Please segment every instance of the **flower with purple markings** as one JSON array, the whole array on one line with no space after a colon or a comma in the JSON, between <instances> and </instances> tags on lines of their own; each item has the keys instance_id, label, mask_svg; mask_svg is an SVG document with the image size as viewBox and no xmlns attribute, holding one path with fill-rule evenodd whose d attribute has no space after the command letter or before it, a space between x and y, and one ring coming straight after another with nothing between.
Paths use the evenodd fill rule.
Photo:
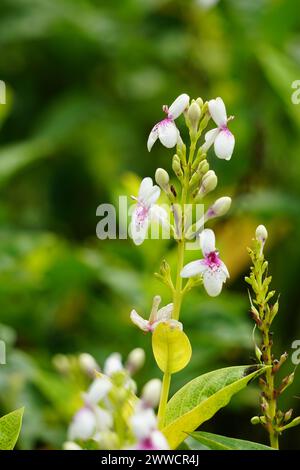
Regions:
<instances>
[{"instance_id":1,"label":"flower with purple markings","mask_svg":"<svg viewBox=\"0 0 300 470\"><path fill-rule=\"evenodd\" d=\"M214 232L210 229L206 229L201 232L200 239L201 248L205 258L188 263L181 271L181 277L188 278L198 275L202 275L205 289L210 296L214 297L220 294L222 289L223 284L229 276L229 274L226 266L219 257L219 254L215 247L215 237Z\"/></svg>"},{"instance_id":2,"label":"flower with purple markings","mask_svg":"<svg viewBox=\"0 0 300 470\"><path fill-rule=\"evenodd\" d=\"M174 121L183 113L188 106L190 97L186 94L180 94L175 100L169 108L166 104L163 107L163 111L166 113L167 117L161 121L156 124L152 129L149 136L147 144L148 151L150 152L153 146L157 139L167 148L171 148L176 145L178 140L179 132Z\"/></svg>"},{"instance_id":3,"label":"flower with purple markings","mask_svg":"<svg viewBox=\"0 0 300 470\"><path fill-rule=\"evenodd\" d=\"M227 114L224 102L219 96L218 98L209 101L208 104L209 111L212 118L218 127L211 130L206 133L205 138L205 143L202 148L206 152L214 143L214 149L217 157L221 159L230 160L234 149L235 143L235 139L232 133L228 128L228 122L233 117L227 118Z\"/></svg>"},{"instance_id":4,"label":"flower with purple markings","mask_svg":"<svg viewBox=\"0 0 300 470\"><path fill-rule=\"evenodd\" d=\"M130 228L132 239L136 245L140 245L145 240L150 222L156 220L164 226L168 226L168 214L164 209L155 203L160 195L160 190L159 186L153 184L152 178L147 177L142 180L139 190L137 198L133 196L131 197L137 202L132 215Z\"/></svg>"}]
</instances>

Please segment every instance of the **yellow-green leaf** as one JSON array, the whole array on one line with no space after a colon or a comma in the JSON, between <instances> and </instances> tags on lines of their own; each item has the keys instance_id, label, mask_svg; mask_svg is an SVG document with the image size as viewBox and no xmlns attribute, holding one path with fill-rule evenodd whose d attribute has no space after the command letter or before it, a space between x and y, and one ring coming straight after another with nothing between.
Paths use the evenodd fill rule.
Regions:
<instances>
[{"instance_id":1,"label":"yellow-green leaf","mask_svg":"<svg viewBox=\"0 0 300 470\"><path fill-rule=\"evenodd\" d=\"M194 431L204 422L208 420L221 408L228 404L232 396L241 390L252 380L264 372L267 367L261 366L234 366L236 367L225 368L202 375L191 381L180 389L170 400L167 406L164 433L170 445L171 449L175 449L181 442L185 440L188 434Z\"/></svg>"},{"instance_id":2,"label":"yellow-green leaf","mask_svg":"<svg viewBox=\"0 0 300 470\"><path fill-rule=\"evenodd\" d=\"M189 340L186 334L178 328L170 325L167 321L159 324L154 331L152 338L152 346L155 359L159 367L164 373L166 372L172 374L177 372L184 368L189 363L192 352Z\"/></svg>"},{"instance_id":3,"label":"yellow-green leaf","mask_svg":"<svg viewBox=\"0 0 300 470\"><path fill-rule=\"evenodd\" d=\"M211 450L275 450L268 446L258 443L245 440L237 439L210 433L204 432L193 432L190 436L197 441L204 445Z\"/></svg>"},{"instance_id":4,"label":"yellow-green leaf","mask_svg":"<svg viewBox=\"0 0 300 470\"><path fill-rule=\"evenodd\" d=\"M0 418L0 450L12 450L16 443L21 429L23 413L25 408L20 408Z\"/></svg>"}]
</instances>

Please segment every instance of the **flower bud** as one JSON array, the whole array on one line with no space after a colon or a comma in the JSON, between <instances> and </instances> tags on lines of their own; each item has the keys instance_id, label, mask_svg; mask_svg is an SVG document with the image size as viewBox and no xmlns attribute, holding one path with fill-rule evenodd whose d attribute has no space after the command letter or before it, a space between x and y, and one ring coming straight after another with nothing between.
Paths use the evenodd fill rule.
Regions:
<instances>
[{"instance_id":1,"label":"flower bud","mask_svg":"<svg viewBox=\"0 0 300 470\"><path fill-rule=\"evenodd\" d=\"M63 444L63 450L82 450L82 449L79 445L72 441L68 441Z\"/></svg>"},{"instance_id":2,"label":"flower bud","mask_svg":"<svg viewBox=\"0 0 300 470\"><path fill-rule=\"evenodd\" d=\"M145 353L143 349L141 348L134 348L129 354L127 359L126 366L127 370L132 374L136 373L137 371L143 367L145 360Z\"/></svg>"},{"instance_id":3,"label":"flower bud","mask_svg":"<svg viewBox=\"0 0 300 470\"><path fill-rule=\"evenodd\" d=\"M175 174L178 178L181 178L183 175L183 173L179 157L175 154L172 161L172 168Z\"/></svg>"},{"instance_id":4,"label":"flower bud","mask_svg":"<svg viewBox=\"0 0 300 470\"><path fill-rule=\"evenodd\" d=\"M202 180L202 183L199 191L201 195L203 195L207 194L215 189L217 185L218 181L217 177L214 171L213 170L209 170L204 176Z\"/></svg>"},{"instance_id":5,"label":"flower bud","mask_svg":"<svg viewBox=\"0 0 300 470\"><path fill-rule=\"evenodd\" d=\"M205 159L203 160L199 163L198 169L197 167L197 171L203 175L204 175L208 172L209 168L209 164L207 160Z\"/></svg>"},{"instance_id":6,"label":"flower bud","mask_svg":"<svg viewBox=\"0 0 300 470\"><path fill-rule=\"evenodd\" d=\"M268 237L268 233L266 228L264 225L260 225L256 228L255 237L256 235L256 240L260 242L264 245Z\"/></svg>"},{"instance_id":7,"label":"flower bud","mask_svg":"<svg viewBox=\"0 0 300 470\"><path fill-rule=\"evenodd\" d=\"M199 96L196 100L196 102L200 108L200 110L203 106L203 99L200 97Z\"/></svg>"},{"instance_id":8,"label":"flower bud","mask_svg":"<svg viewBox=\"0 0 300 470\"><path fill-rule=\"evenodd\" d=\"M230 209L231 203L232 201L230 197L222 197L218 199L214 202L214 203L208 210L206 214L206 220L225 215L228 211Z\"/></svg>"},{"instance_id":9,"label":"flower bud","mask_svg":"<svg viewBox=\"0 0 300 470\"><path fill-rule=\"evenodd\" d=\"M54 367L61 373L63 374L67 374L70 370L70 362L68 357L62 354L56 354L53 358L52 362L53 362Z\"/></svg>"},{"instance_id":10,"label":"flower bud","mask_svg":"<svg viewBox=\"0 0 300 470\"><path fill-rule=\"evenodd\" d=\"M110 376L114 375L116 373L123 371L123 367L121 357L122 356L118 353L112 353L106 360L104 366L104 374Z\"/></svg>"},{"instance_id":11,"label":"flower bud","mask_svg":"<svg viewBox=\"0 0 300 470\"><path fill-rule=\"evenodd\" d=\"M287 422L291 419L293 411L293 409L291 409L287 411L284 415L284 421Z\"/></svg>"},{"instance_id":12,"label":"flower bud","mask_svg":"<svg viewBox=\"0 0 300 470\"><path fill-rule=\"evenodd\" d=\"M201 173L200 175L198 171L194 172L190 180L189 184L189 188L192 188L196 186L199 182L201 178Z\"/></svg>"},{"instance_id":13,"label":"flower bud","mask_svg":"<svg viewBox=\"0 0 300 470\"><path fill-rule=\"evenodd\" d=\"M91 375L96 371L100 371L100 368L93 356L87 353L83 353L79 355L79 364L82 370L88 374Z\"/></svg>"},{"instance_id":14,"label":"flower bud","mask_svg":"<svg viewBox=\"0 0 300 470\"><path fill-rule=\"evenodd\" d=\"M251 424L255 425L260 423L260 418L257 416L255 416L251 418Z\"/></svg>"},{"instance_id":15,"label":"flower bud","mask_svg":"<svg viewBox=\"0 0 300 470\"><path fill-rule=\"evenodd\" d=\"M188 110L188 118L193 129L196 130L198 126L201 114L201 110L197 102L193 101L190 106Z\"/></svg>"},{"instance_id":16,"label":"flower bud","mask_svg":"<svg viewBox=\"0 0 300 470\"><path fill-rule=\"evenodd\" d=\"M148 382L147 382L143 388L141 396L142 400L144 401L146 405L152 408L156 408L158 405L160 397L162 384L160 380L158 379L153 379Z\"/></svg>"},{"instance_id":17,"label":"flower bud","mask_svg":"<svg viewBox=\"0 0 300 470\"><path fill-rule=\"evenodd\" d=\"M163 168L158 168L156 171L155 176L155 180L158 185L164 190L166 190L168 189L169 181L169 175L166 170L162 169Z\"/></svg>"}]
</instances>

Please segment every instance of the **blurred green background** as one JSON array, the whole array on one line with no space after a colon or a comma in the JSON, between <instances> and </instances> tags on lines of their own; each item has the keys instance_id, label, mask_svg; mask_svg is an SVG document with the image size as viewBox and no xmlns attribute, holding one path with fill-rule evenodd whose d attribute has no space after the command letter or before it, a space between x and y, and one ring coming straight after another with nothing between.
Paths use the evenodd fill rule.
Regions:
<instances>
[{"instance_id":1,"label":"blurred green background","mask_svg":"<svg viewBox=\"0 0 300 470\"><path fill-rule=\"evenodd\" d=\"M91 352L101 364L109 352L120 351L125 357L132 348L142 345L147 351L146 366L137 378L139 384L160 373L151 356L150 340L130 324L129 315L132 306L147 316L153 294L161 293L165 303L169 301L168 292L152 277L164 255L174 266L175 258L174 245L168 241L148 242L137 249L130 240L99 241L96 236L96 207L103 202L117 202L118 194L130 194L139 177L153 176L158 165L170 170L172 152L157 144L149 155L145 146L149 130L162 115L161 107L183 92L206 99L222 96L230 113L236 116L230 126L236 137L236 148L231 162L217 160L211 150L209 161L219 177L219 190L213 195L232 195L234 202L230 215L214 224L222 257L229 267L231 279L220 297L212 300L198 288L187 298L183 306L183 320L193 346L193 359L187 369L174 377L173 390L200 373L219 367L253 362L251 323L248 317L247 287L242 279L250 267L246 249L257 223L265 223L270 233L267 253L273 275L273 285L281 294L281 311L275 323L276 351L292 353L291 342L300 338L299 291L300 235L300 105L291 104L292 82L300 78L300 35L299 4L298 0L221 0L217 2L197 0L1 0L0 31L0 79L7 83L7 103L0 106L0 337L7 342L7 366L0 366L0 414L22 405L26 408L19 448L61 448L72 411L70 401L73 387L58 375L51 361L56 353ZM258 389L254 386L239 394L226 409L220 411L202 430L267 443L264 431L250 424L250 418L257 413ZM300 410L299 374L281 406ZM282 441L283 448L299 448L299 428L287 431ZM290 372L294 367L289 358L285 371Z\"/></svg>"}]
</instances>

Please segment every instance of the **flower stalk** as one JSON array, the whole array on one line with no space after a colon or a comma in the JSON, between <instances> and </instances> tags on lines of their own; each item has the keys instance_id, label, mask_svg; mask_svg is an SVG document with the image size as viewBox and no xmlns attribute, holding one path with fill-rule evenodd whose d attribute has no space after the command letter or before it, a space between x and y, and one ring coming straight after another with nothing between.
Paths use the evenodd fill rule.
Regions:
<instances>
[{"instance_id":1,"label":"flower stalk","mask_svg":"<svg viewBox=\"0 0 300 470\"><path fill-rule=\"evenodd\" d=\"M269 366L265 374L265 378L260 378L259 384L262 389L260 403L262 416L252 418L252 424L262 424L269 435L270 446L275 449L279 449L279 437L282 432L290 427L297 425L297 419L290 422L293 410L284 413L279 409L278 398L292 383L294 374L290 374L283 379L278 387L276 383L276 375L287 358L287 353L282 354L279 360L275 359L272 351L273 343L271 327L279 308L279 301L273 302L275 291L270 289L272 277L268 273L268 263L265 259L264 254L264 246L268 236L267 229L261 225L256 228L256 236L253 249L247 249L253 264L251 268L250 276L245 278L246 282L252 287L253 296L250 295L251 308L250 312L261 335L261 346L255 345L255 350L256 356L260 363Z\"/></svg>"}]
</instances>

